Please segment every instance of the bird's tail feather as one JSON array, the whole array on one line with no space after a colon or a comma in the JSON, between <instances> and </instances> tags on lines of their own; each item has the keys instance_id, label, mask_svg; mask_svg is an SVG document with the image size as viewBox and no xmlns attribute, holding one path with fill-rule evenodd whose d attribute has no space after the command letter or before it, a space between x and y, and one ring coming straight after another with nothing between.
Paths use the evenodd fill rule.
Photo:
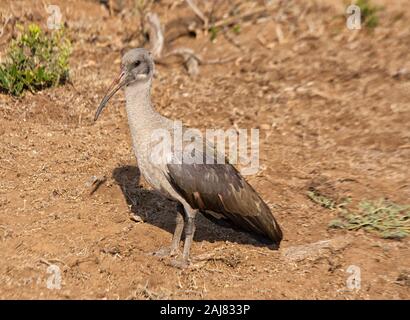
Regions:
<instances>
[{"instance_id":1,"label":"bird's tail feather","mask_svg":"<svg viewBox=\"0 0 410 320\"><path fill-rule=\"evenodd\" d=\"M203 215L210 220L222 226L246 231L256 236L260 240L265 243L275 243L278 247L283 237L282 231L271 212L268 206L260 198L261 204L261 211L256 215L246 215L248 216L233 214L226 211L221 214L210 211L202 211Z\"/></svg>"}]
</instances>

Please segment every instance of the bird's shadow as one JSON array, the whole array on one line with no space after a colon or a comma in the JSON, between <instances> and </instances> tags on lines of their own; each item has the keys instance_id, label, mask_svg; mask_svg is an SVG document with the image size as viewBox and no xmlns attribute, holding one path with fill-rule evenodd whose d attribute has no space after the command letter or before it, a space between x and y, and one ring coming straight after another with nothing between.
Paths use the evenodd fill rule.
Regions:
<instances>
[{"instance_id":1,"label":"bird's shadow","mask_svg":"<svg viewBox=\"0 0 410 320\"><path fill-rule=\"evenodd\" d=\"M113 177L121 189L124 197L133 214L142 218L145 222L158 227L173 234L175 226L176 210L176 203L164 197L155 191L143 188L139 185L141 177L139 168L134 166L121 166L113 170ZM227 241L242 244L250 244L257 247L264 247L267 245L257 240L252 234L221 226L216 224L199 214L196 220L196 229L194 241L198 242L203 241L214 242Z\"/></svg>"}]
</instances>

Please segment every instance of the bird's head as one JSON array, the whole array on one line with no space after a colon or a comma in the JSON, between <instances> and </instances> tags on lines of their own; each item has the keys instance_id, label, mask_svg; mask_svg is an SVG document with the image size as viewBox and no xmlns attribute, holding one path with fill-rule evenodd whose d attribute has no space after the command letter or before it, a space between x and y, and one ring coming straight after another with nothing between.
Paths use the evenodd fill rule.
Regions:
<instances>
[{"instance_id":1,"label":"bird's head","mask_svg":"<svg viewBox=\"0 0 410 320\"><path fill-rule=\"evenodd\" d=\"M127 86L133 86L142 83L150 82L154 72L154 64L152 56L146 49L140 48L129 50L122 58L120 73L110 86L106 94L102 100L96 112L94 120L95 122L112 96L120 89Z\"/></svg>"}]
</instances>

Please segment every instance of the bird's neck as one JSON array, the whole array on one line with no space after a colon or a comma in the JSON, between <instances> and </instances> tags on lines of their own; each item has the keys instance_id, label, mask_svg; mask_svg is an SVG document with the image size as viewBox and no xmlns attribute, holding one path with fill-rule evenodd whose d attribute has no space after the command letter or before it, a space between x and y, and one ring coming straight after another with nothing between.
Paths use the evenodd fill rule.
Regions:
<instances>
[{"instance_id":1,"label":"bird's neck","mask_svg":"<svg viewBox=\"0 0 410 320\"><path fill-rule=\"evenodd\" d=\"M134 145L138 144L140 143L139 139L146 139L146 136L150 134L149 130L153 129L158 119L162 116L152 107L151 100L151 81L146 81L148 82L134 84L125 88L126 106L128 121Z\"/></svg>"},{"instance_id":2,"label":"bird's neck","mask_svg":"<svg viewBox=\"0 0 410 320\"><path fill-rule=\"evenodd\" d=\"M146 81L148 82L134 84L125 88L126 106L127 113L129 120L140 122L141 118L148 117L156 113L152 106L151 101L151 81Z\"/></svg>"}]
</instances>

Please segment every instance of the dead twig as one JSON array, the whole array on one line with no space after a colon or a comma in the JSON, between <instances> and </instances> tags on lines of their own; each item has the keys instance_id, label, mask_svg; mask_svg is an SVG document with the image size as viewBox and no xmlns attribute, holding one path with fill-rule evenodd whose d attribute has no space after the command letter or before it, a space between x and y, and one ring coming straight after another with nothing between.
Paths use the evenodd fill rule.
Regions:
<instances>
[{"instance_id":1,"label":"dead twig","mask_svg":"<svg viewBox=\"0 0 410 320\"><path fill-rule=\"evenodd\" d=\"M281 44L285 42L284 34L283 33L281 26L278 24L277 23L275 30L277 37L279 43Z\"/></svg>"},{"instance_id":2,"label":"dead twig","mask_svg":"<svg viewBox=\"0 0 410 320\"><path fill-rule=\"evenodd\" d=\"M228 26L231 26L243 20L247 20L255 16L265 15L270 13L265 9L267 8L259 8L257 9L252 11L246 12L237 16L231 17L215 22L212 26L216 28Z\"/></svg>"},{"instance_id":3,"label":"dead twig","mask_svg":"<svg viewBox=\"0 0 410 320\"><path fill-rule=\"evenodd\" d=\"M198 61L199 65L216 64L221 64L230 62L235 60L239 57L235 56L224 58L220 58L209 60L205 60L197 54L191 49L187 48L177 48L167 53L161 57L162 58L155 61L161 64L167 64L165 60L165 58L167 58L174 55L181 56L185 60L192 57L193 58Z\"/></svg>"},{"instance_id":4,"label":"dead twig","mask_svg":"<svg viewBox=\"0 0 410 320\"><path fill-rule=\"evenodd\" d=\"M185 0L188 5L193 11L202 21L204 24L204 29L207 30L208 28L208 23L209 23L208 19L202 12L199 8L194 2L193 0Z\"/></svg>"},{"instance_id":5,"label":"dead twig","mask_svg":"<svg viewBox=\"0 0 410 320\"><path fill-rule=\"evenodd\" d=\"M231 44L237 48L242 51L244 50L243 47L239 41L238 41L233 37L229 34L230 29L229 28L225 26L223 29L223 34L226 40L231 43Z\"/></svg>"},{"instance_id":6,"label":"dead twig","mask_svg":"<svg viewBox=\"0 0 410 320\"><path fill-rule=\"evenodd\" d=\"M163 52L165 40L164 36L164 32L157 14L148 12L146 15L145 19L147 23L147 29L149 36L150 46L150 50L156 62L160 64L169 64L164 60L171 56L178 56L182 57L184 65L190 75L195 76L199 74L199 65L221 64L230 62L235 60L239 57L230 57L221 59L221 58L210 60L205 60L203 59L191 49L187 48L176 48L165 54ZM186 0L188 4L201 19L204 23L205 30L208 30L208 20L195 4L192 0ZM259 10L244 14L236 18L242 19L251 15L262 12L260 8ZM230 25L229 24L231 20L225 20L214 25L218 26Z\"/></svg>"},{"instance_id":7,"label":"dead twig","mask_svg":"<svg viewBox=\"0 0 410 320\"><path fill-rule=\"evenodd\" d=\"M49 259L47 260L43 258L41 258L40 257L39 262L45 264L49 266L54 264L56 263L60 263L65 266L68 267L70 267L65 262L59 259Z\"/></svg>"},{"instance_id":8,"label":"dead twig","mask_svg":"<svg viewBox=\"0 0 410 320\"><path fill-rule=\"evenodd\" d=\"M150 300L169 300L172 295L172 293L166 292L165 291L159 292L155 292L149 289L148 288L149 283L150 282L146 281L145 285L138 285L138 289L136 290L134 295L137 296L139 295L144 297Z\"/></svg>"},{"instance_id":9,"label":"dead twig","mask_svg":"<svg viewBox=\"0 0 410 320\"><path fill-rule=\"evenodd\" d=\"M148 29L149 39L151 47L150 50L154 58L159 58L161 57L164 45L164 36L163 29L160 22L158 15L154 13L148 12L145 18L148 25Z\"/></svg>"},{"instance_id":10,"label":"dead twig","mask_svg":"<svg viewBox=\"0 0 410 320\"><path fill-rule=\"evenodd\" d=\"M93 195L99 188L103 183L107 181L107 180L106 176L92 176L88 182L86 184L87 187L92 187L91 192L90 190L90 195Z\"/></svg>"}]
</instances>

